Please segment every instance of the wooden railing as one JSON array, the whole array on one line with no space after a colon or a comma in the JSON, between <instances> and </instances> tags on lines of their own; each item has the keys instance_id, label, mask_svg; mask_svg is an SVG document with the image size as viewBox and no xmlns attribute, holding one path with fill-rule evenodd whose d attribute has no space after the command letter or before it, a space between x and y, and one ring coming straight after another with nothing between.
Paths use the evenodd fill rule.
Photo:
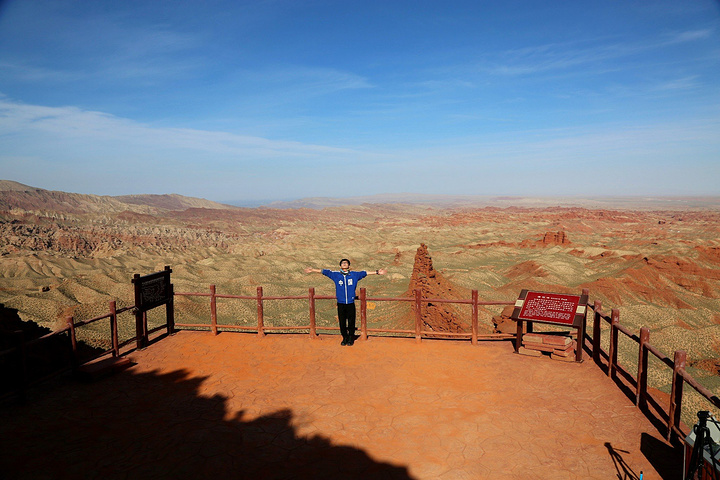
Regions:
<instances>
[{"instance_id":1,"label":"wooden railing","mask_svg":"<svg viewBox=\"0 0 720 480\"><path fill-rule=\"evenodd\" d=\"M13 347L0 351L0 364L4 367L6 375L10 376L14 373L15 379L8 379L13 385L3 385L7 390L4 389L3 397L12 394L18 394L23 400L25 397L25 392L28 387L47 380L56 376L70 369L71 365L63 365L47 374L42 375L35 378L29 378L28 365L28 351L33 348L37 348L38 345L46 345L53 340L62 338L62 335L70 331L69 327L65 327L28 341L26 341L22 330L13 331L16 345ZM66 346L70 340L70 336L67 335Z\"/></svg>"},{"instance_id":2,"label":"wooden railing","mask_svg":"<svg viewBox=\"0 0 720 480\"><path fill-rule=\"evenodd\" d=\"M25 343L20 332L18 345L0 352L0 361L17 354L19 375L17 391L23 396L26 388L65 371L78 367L78 350L77 329L109 318L111 347L95 354L88 361L110 354L119 357L121 348L136 341L138 349L147 345L148 335L166 328L170 334L177 328L204 328L218 335L219 329L255 332L262 337L266 332L307 330L311 338L316 338L318 330L337 331L339 327L316 325L316 300L335 300L334 296L316 295L314 288L310 288L307 295L285 296L264 296L262 287L257 287L256 295L240 295L218 294L215 285L211 285L209 293L174 292L174 296L210 297L210 323L198 324L173 323L171 313L166 324L147 330L147 321L139 322L135 336L122 342L118 338L118 315L131 310L138 315L134 306L117 309L114 301L109 302L109 313L84 321L76 321L69 316L65 327ZM635 404L650 416L650 406L665 424L667 439L683 438L687 433L681 420L684 384L689 385L713 407L720 409L720 399L685 371L687 357L685 351L676 351L672 359L649 343L650 330L641 327L638 336L619 323L620 311L613 308L609 316L604 313L600 301L588 302L588 313L592 312L593 330L587 329L583 342L577 342L590 352L595 363L604 369L603 360L607 361L606 372L609 377L617 381L621 376L633 390ZM472 290L470 299L423 298L418 288L412 297L368 297L365 288L359 291L360 309L360 338L364 340L371 334L386 334L414 337L418 343L424 338L445 338L469 340L475 345L480 340L514 339L516 334L479 334L478 327L479 306L507 306L515 303L504 301L479 301L477 290ZM67 334L71 363L42 378L27 379L27 351L51 339ZM470 333L440 332L423 328L422 305L447 303L471 305L471 329ZM367 316L368 302L410 302L414 312L414 329L368 328ZM299 300L308 302L308 323L303 325L273 326L265 324L264 301ZM257 304L256 325L250 326L242 325L218 324L217 299L251 300ZM672 371L672 383L669 403L666 408L648 392L648 361L650 353ZM632 374L618 362L618 342L621 334L638 344L638 371ZM601 328L603 321L610 325L608 351L603 350Z\"/></svg>"},{"instance_id":3,"label":"wooden railing","mask_svg":"<svg viewBox=\"0 0 720 480\"><path fill-rule=\"evenodd\" d=\"M634 388L635 404L646 412L649 405L665 423L667 441L673 440L673 434L682 439L690 432L684 429L681 419L684 384L689 385L713 407L720 409L720 398L702 385L685 370L687 356L685 351L675 351L672 359L649 343L650 331L643 327L637 336L619 323L620 313L618 309L612 309L610 316L604 314L600 300L587 304L593 312L593 336L586 334L591 343L593 361L602 367L602 356L607 360L607 375L615 380L620 375ZM666 410L648 391L648 361L650 353L672 370L672 381L669 405ZM632 376L618 361L618 341L620 333L638 344L638 365L636 374ZM604 320L610 325L608 352L604 351L601 346L601 325Z\"/></svg>"},{"instance_id":4,"label":"wooden railing","mask_svg":"<svg viewBox=\"0 0 720 480\"><path fill-rule=\"evenodd\" d=\"M17 375L16 382L5 394L17 394L24 399L26 389L32 386L72 370L75 371L79 366L81 362L87 363L109 354L117 358L120 354L120 349L140 339L140 334L121 342L118 333L118 315L133 310L134 306L117 309L115 300L109 302L109 313L82 321L77 321L71 316L66 317L66 323L64 327L29 341L25 341L22 331L16 331L17 345L0 352L0 360L6 363L13 363L14 356L16 366L14 370ZM56 365L50 373L32 378L27 368L30 350L45 345L47 351L49 342L56 341L66 335L66 340L59 342L66 345L68 363ZM77 333L78 329L95 323L109 318L109 328L110 348L103 351L94 351L88 356L81 357L78 347L79 343ZM152 333L166 327L163 325L153 329L147 333Z\"/></svg>"},{"instance_id":5,"label":"wooden railing","mask_svg":"<svg viewBox=\"0 0 720 480\"><path fill-rule=\"evenodd\" d=\"M501 306L514 305L514 302L500 301L479 301L477 290L472 290L471 299L455 299L423 298L420 289L415 289L413 297L368 297L365 288L359 288L360 316L360 340L366 340L369 334L386 334L412 336L420 343L423 337L469 339L473 345L477 345L479 339L506 339L515 338L515 334L480 334L478 326L478 314L480 306ZM196 297L210 297L210 324L198 324L176 323L176 328L204 328L218 334L219 328L233 330L254 332L261 336L270 331L307 330L311 338L316 338L318 330L338 331L340 327L326 326L318 326L316 320L316 300L336 300L336 296L316 295L314 288L309 288L307 295L285 296L264 296L262 286L257 287L257 295L233 295L217 293L216 285L210 285L209 293L175 292L175 296ZM423 329L422 305L447 303L471 305L471 329L470 333L444 332ZM409 302L413 304L414 316L414 329L367 328L367 302ZM265 326L264 309L264 302L274 300L303 300L308 302L308 324L285 326ZM256 325L244 326L227 324L219 325L217 321L217 299L255 300L257 306Z\"/></svg>"},{"instance_id":6,"label":"wooden railing","mask_svg":"<svg viewBox=\"0 0 720 480\"><path fill-rule=\"evenodd\" d=\"M586 304L593 313L593 323L592 336L586 328L586 338L590 344L589 349L595 362L602 367L601 356L607 360L607 375L614 379L621 375L635 390L635 405L649 414L647 407L651 406L665 423L667 440L673 439L673 435L683 438L688 432L683 430L681 418L684 383L688 384L715 407L720 408L720 399L697 381L686 370L686 352L676 351L673 360L649 343L649 330L643 327L637 336L619 322L620 314L618 309L612 309L610 316L603 313L600 300ZM469 339L476 345L480 339L514 339L516 334L478 334L478 306L511 305L515 302L493 301L479 301L477 290L473 290L470 299L454 299L422 298L420 290L416 289L413 297L368 297L365 289L359 289L360 316L360 339L367 339L369 334L387 334L407 336L414 336L418 343L423 337ZM335 300L335 296L315 295L315 288L310 288L307 295L285 296L264 296L262 287L257 287L257 295L236 295L218 294L215 285L211 285L208 293L175 292L177 296L210 297L210 324L175 324L179 328L204 328L218 335L219 329L255 332L261 336L270 331L307 330L311 338L316 338L318 330L338 331L339 327L326 326L320 327L316 324L315 300ZM440 332L423 329L422 306L431 303L471 304L471 333ZM367 302L412 302L415 320L414 329L367 328ZM288 326L265 326L264 302L274 300L304 300L308 302L309 324ZM217 299L255 300L257 307L256 325L248 326L217 324ZM666 409L648 391L648 353L652 354L671 369L673 374L670 402ZM618 363L618 341L620 333L638 344L638 370L634 376ZM609 352L601 348L601 325L603 321L610 324ZM590 293L584 289L583 294Z\"/></svg>"}]
</instances>

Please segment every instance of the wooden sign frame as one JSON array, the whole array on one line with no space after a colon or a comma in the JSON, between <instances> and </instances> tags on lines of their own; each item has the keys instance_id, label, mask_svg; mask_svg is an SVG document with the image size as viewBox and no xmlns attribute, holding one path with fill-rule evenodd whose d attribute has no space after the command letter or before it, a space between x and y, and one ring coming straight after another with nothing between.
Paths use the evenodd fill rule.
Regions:
<instances>
[{"instance_id":1,"label":"wooden sign frame","mask_svg":"<svg viewBox=\"0 0 720 480\"><path fill-rule=\"evenodd\" d=\"M582 362L582 354L586 324L586 318L588 295L571 295L548 292L540 292L523 289L515 304L515 308L511 317L517 324L517 332L515 346L516 354L522 345L523 327L526 321L528 333L532 332L534 322L569 327L577 330L576 355L576 362Z\"/></svg>"},{"instance_id":2,"label":"wooden sign frame","mask_svg":"<svg viewBox=\"0 0 720 480\"><path fill-rule=\"evenodd\" d=\"M135 274L131 281L134 286L135 300L134 314L136 321L136 332L137 348L141 349L148 345L149 335L161 328L167 328L168 335L174 333L174 292L170 274L172 270L169 266L165 266L164 270L143 276ZM147 324L147 311L162 305L166 305L166 314L167 322L165 326L158 327L150 331Z\"/></svg>"},{"instance_id":3,"label":"wooden sign frame","mask_svg":"<svg viewBox=\"0 0 720 480\"><path fill-rule=\"evenodd\" d=\"M136 274L132 280L135 288L135 308L140 311L144 312L168 303L172 297L172 293L170 275L172 270L166 267L165 270L142 276Z\"/></svg>"}]
</instances>

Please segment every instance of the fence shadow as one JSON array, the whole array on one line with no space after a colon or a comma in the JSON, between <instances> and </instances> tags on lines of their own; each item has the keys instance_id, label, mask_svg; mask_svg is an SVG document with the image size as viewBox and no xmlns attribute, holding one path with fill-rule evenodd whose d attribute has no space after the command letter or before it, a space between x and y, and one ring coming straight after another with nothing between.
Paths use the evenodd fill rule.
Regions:
<instances>
[{"instance_id":1,"label":"fence shadow","mask_svg":"<svg viewBox=\"0 0 720 480\"><path fill-rule=\"evenodd\" d=\"M65 335L59 335L44 340L40 343L27 346L24 360L19 349L15 353L0 357L0 395L4 395L17 389L23 381L22 375L27 382L43 378L71 365L72 355L69 338ZM45 335L52 333L51 329L39 325L32 321L26 321L21 319L16 309L0 304L0 351L18 348L22 342L27 343ZM79 360L93 358L102 353L102 349L88 345L80 340L77 344L77 353Z\"/></svg>"},{"instance_id":2,"label":"fence shadow","mask_svg":"<svg viewBox=\"0 0 720 480\"><path fill-rule=\"evenodd\" d=\"M642 433L641 442L641 451L648 460L663 479L670 480L679 479L683 477L683 446L677 446L674 447L646 433Z\"/></svg>"},{"instance_id":3,"label":"fence shadow","mask_svg":"<svg viewBox=\"0 0 720 480\"><path fill-rule=\"evenodd\" d=\"M295 427L293 412L285 409L254 419L244 419L242 410L233 414L227 410L227 398L220 395L209 397L199 395L199 387L207 378L191 377L184 369L166 373L134 373L130 370L92 384L71 384L62 386L50 396L34 398L26 405L18 405L0 410L0 438L11 439L12 444L0 450L0 478L15 479L48 478L172 478L305 479L356 478L411 479L407 468L376 461L362 450L351 446L335 445L323 435L301 436Z\"/></svg>"}]
</instances>

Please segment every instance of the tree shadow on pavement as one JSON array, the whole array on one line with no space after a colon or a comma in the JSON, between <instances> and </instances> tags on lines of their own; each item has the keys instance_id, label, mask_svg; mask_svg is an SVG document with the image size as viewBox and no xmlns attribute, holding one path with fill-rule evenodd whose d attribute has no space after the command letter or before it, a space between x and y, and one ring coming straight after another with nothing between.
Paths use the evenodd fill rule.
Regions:
<instances>
[{"instance_id":1,"label":"tree shadow on pavement","mask_svg":"<svg viewBox=\"0 0 720 480\"><path fill-rule=\"evenodd\" d=\"M0 409L0 437L7 442L0 451L0 479L71 478L149 478L328 479L344 478L411 479L407 468L376 461L359 448L334 444L323 435L301 436L294 425L293 411L282 410L250 420L243 420L243 412L228 412L226 396L218 395L208 397L199 395L199 387L207 378L189 376L187 371L134 373L132 369L93 384L68 383L24 404Z\"/></svg>"}]
</instances>

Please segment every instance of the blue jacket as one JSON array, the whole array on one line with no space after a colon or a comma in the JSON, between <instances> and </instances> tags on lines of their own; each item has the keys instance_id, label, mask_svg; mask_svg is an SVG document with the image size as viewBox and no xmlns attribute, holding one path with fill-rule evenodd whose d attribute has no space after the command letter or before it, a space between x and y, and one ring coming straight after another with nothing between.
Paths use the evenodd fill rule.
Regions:
<instances>
[{"instance_id":1,"label":"blue jacket","mask_svg":"<svg viewBox=\"0 0 720 480\"><path fill-rule=\"evenodd\" d=\"M354 302L357 282L367 276L367 271L350 271L346 274L340 271L332 271L328 269L323 269L321 273L334 281L336 290L337 303L350 304Z\"/></svg>"}]
</instances>

